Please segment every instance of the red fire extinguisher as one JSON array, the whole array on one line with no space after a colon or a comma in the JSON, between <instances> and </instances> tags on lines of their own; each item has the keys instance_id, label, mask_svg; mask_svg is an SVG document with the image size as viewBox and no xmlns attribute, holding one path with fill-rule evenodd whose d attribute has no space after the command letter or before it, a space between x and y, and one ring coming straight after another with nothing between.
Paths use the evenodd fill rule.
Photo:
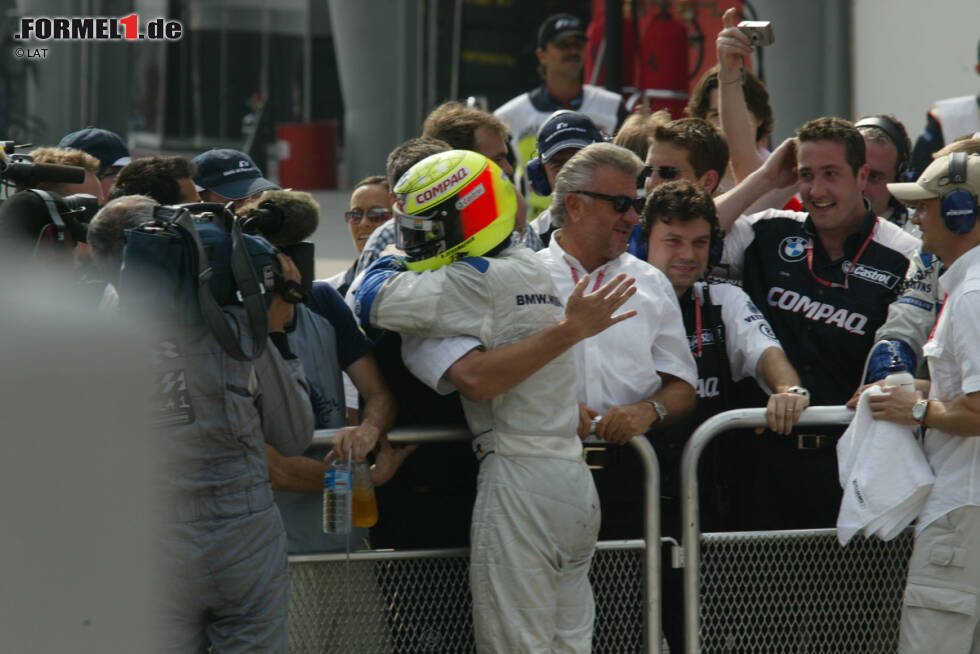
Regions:
<instances>
[{"instance_id":1,"label":"red fire extinguisher","mask_svg":"<svg viewBox=\"0 0 980 654\"><path fill-rule=\"evenodd\" d=\"M667 109L673 118L681 118L688 99L688 39L686 26L670 12L669 3L662 3L660 12L650 12L641 23L641 33L638 51L639 62L636 68L635 85L638 95L637 100L647 103L653 110Z\"/></svg>"}]
</instances>

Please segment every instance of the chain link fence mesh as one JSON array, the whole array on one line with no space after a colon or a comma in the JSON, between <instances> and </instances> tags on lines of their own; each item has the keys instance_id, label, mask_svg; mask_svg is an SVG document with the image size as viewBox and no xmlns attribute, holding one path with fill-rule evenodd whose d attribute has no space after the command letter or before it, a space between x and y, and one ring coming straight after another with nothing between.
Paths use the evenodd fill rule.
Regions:
<instances>
[{"instance_id":1,"label":"chain link fence mesh","mask_svg":"<svg viewBox=\"0 0 980 654\"><path fill-rule=\"evenodd\" d=\"M289 651L294 654L334 653L341 654L446 654L474 652L467 552L461 551L435 556L378 558L376 554L366 559L353 553L349 564L341 557L305 557L290 562L291 600L289 615ZM603 544L596 552L590 573L596 599L597 613L593 645L594 652L641 652L644 632L643 601L643 542L639 541L610 547Z\"/></svg>"},{"instance_id":2,"label":"chain link fence mesh","mask_svg":"<svg viewBox=\"0 0 980 654\"><path fill-rule=\"evenodd\" d=\"M833 529L797 532L720 534L701 534L700 652L804 653L809 654L834 653L890 654L896 651L904 585L913 543L910 529L891 542L857 536L845 547L840 547Z\"/></svg>"}]
</instances>

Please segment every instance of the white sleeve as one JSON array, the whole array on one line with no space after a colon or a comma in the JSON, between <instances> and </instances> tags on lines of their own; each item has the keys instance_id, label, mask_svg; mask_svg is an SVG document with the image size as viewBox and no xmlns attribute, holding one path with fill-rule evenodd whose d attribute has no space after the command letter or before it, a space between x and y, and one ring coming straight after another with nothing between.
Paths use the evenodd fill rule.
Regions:
<instances>
[{"instance_id":1,"label":"white sleeve","mask_svg":"<svg viewBox=\"0 0 980 654\"><path fill-rule=\"evenodd\" d=\"M733 380L738 381L747 377L755 377L763 389L769 391L762 380L757 378L758 361L766 350L772 347L782 348L779 341L767 320L749 297L741 288L728 284L714 284L709 287L713 303L722 306L722 321L725 326L726 336L726 348Z\"/></svg>"},{"instance_id":2,"label":"white sleeve","mask_svg":"<svg viewBox=\"0 0 980 654\"><path fill-rule=\"evenodd\" d=\"M725 236L721 263L727 267L727 275L729 279L742 280L744 267L744 254L754 237L753 223L749 221L747 216L743 215L738 218Z\"/></svg>"},{"instance_id":3,"label":"white sleeve","mask_svg":"<svg viewBox=\"0 0 980 654\"><path fill-rule=\"evenodd\" d=\"M960 359L961 389L964 394L980 391L980 349L977 345L976 336L976 327L980 322L980 289L966 291L960 298L957 303L955 314L957 318L955 324L951 324L953 330L952 339L957 352L962 354Z\"/></svg>"},{"instance_id":4,"label":"white sleeve","mask_svg":"<svg viewBox=\"0 0 980 654\"><path fill-rule=\"evenodd\" d=\"M678 301L674 290L664 274L657 277L663 296L668 299L663 303L662 319L651 349L656 372L670 374L683 380L696 388L698 376L696 365L692 356Z\"/></svg>"},{"instance_id":5,"label":"white sleeve","mask_svg":"<svg viewBox=\"0 0 980 654\"><path fill-rule=\"evenodd\" d=\"M445 374L453 363L473 349L482 346L478 339L468 336L463 336L444 338L424 338L406 333L402 338L402 358L409 371L428 386L440 394L445 395L457 390Z\"/></svg>"}]
</instances>

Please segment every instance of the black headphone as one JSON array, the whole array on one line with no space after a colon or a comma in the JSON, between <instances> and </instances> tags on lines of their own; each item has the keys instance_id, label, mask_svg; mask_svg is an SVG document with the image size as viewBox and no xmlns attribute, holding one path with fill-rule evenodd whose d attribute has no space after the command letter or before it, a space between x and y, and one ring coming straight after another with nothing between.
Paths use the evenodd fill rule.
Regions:
<instances>
[{"instance_id":1,"label":"black headphone","mask_svg":"<svg viewBox=\"0 0 980 654\"><path fill-rule=\"evenodd\" d=\"M544 196L549 196L551 193L551 188L542 162L539 155L529 161L526 170L526 177L531 188L537 195Z\"/></svg>"},{"instance_id":2,"label":"black headphone","mask_svg":"<svg viewBox=\"0 0 980 654\"><path fill-rule=\"evenodd\" d=\"M978 206L977 197L966 188L956 188L940 196L942 217L947 228L957 234L964 234L970 232L976 224L978 213ZM965 185L967 181L968 154L964 152L958 152L950 155L947 184L952 185Z\"/></svg>"},{"instance_id":3,"label":"black headphone","mask_svg":"<svg viewBox=\"0 0 980 654\"><path fill-rule=\"evenodd\" d=\"M910 162L910 150L911 144L908 138L902 136L902 131L895 122L887 118L880 116L870 116L859 120L855 125L855 128L866 127L872 127L877 128L884 132L895 147L897 151L897 169L896 180L901 181L902 176L908 169Z\"/></svg>"}]
</instances>

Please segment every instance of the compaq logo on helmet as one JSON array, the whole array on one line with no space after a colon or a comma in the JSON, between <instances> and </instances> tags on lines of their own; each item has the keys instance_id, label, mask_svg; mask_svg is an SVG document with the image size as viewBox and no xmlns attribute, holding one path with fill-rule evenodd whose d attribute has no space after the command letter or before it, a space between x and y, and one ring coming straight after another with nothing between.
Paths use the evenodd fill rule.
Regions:
<instances>
[{"instance_id":1,"label":"compaq logo on helmet","mask_svg":"<svg viewBox=\"0 0 980 654\"><path fill-rule=\"evenodd\" d=\"M471 172L464 166L462 166L449 176L425 190L415 195L415 204L420 205L425 204L451 190L463 180L469 176Z\"/></svg>"}]
</instances>

